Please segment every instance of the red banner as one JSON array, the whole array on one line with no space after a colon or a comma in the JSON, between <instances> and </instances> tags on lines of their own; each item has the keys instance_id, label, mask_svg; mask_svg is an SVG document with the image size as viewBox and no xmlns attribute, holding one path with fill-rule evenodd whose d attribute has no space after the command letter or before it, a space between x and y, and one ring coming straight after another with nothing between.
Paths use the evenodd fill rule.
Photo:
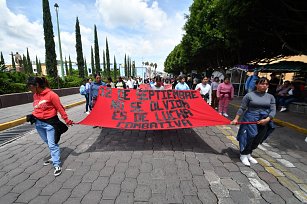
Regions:
<instances>
[{"instance_id":1,"label":"red banner","mask_svg":"<svg viewBox=\"0 0 307 204\"><path fill-rule=\"evenodd\" d=\"M83 120L79 124L104 127L126 129L156 130L167 129L189 128L202 126L229 125L231 121L220 115L205 102L200 96L199 91L193 90L189 91L167 90L157 90L159 91L149 90L121 89L117 89L105 87L101 87L99 91L99 96L95 106L89 115Z\"/></svg>"}]
</instances>

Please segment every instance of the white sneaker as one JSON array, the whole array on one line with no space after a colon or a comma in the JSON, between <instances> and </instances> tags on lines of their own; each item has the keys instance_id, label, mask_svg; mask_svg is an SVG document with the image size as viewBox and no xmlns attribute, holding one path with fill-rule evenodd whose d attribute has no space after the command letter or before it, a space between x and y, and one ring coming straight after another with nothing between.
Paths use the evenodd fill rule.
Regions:
<instances>
[{"instance_id":1,"label":"white sneaker","mask_svg":"<svg viewBox=\"0 0 307 204\"><path fill-rule=\"evenodd\" d=\"M89 110L88 112L87 110L86 114L90 114Z\"/></svg>"},{"instance_id":2,"label":"white sneaker","mask_svg":"<svg viewBox=\"0 0 307 204\"><path fill-rule=\"evenodd\" d=\"M54 172L54 176L59 176L62 172L62 170L60 166L56 166Z\"/></svg>"},{"instance_id":3,"label":"white sneaker","mask_svg":"<svg viewBox=\"0 0 307 204\"><path fill-rule=\"evenodd\" d=\"M250 163L255 164L259 163L258 162L256 159L251 156L251 154L248 154L247 157L250 162Z\"/></svg>"},{"instance_id":4,"label":"white sneaker","mask_svg":"<svg viewBox=\"0 0 307 204\"><path fill-rule=\"evenodd\" d=\"M287 110L287 108L283 107L282 107L280 111L281 112L283 112Z\"/></svg>"},{"instance_id":5,"label":"white sneaker","mask_svg":"<svg viewBox=\"0 0 307 204\"><path fill-rule=\"evenodd\" d=\"M247 157L247 155L240 155L240 159L243 164L247 166L250 166L250 163Z\"/></svg>"},{"instance_id":6,"label":"white sneaker","mask_svg":"<svg viewBox=\"0 0 307 204\"><path fill-rule=\"evenodd\" d=\"M224 113L223 116L227 117L230 116L226 113Z\"/></svg>"},{"instance_id":7,"label":"white sneaker","mask_svg":"<svg viewBox=\"0 0 307 204\"><path fill-rule=\"evenodd\" d=\"M222 115L222 113L218 113L221 115Z\"/></svg>"}]
</instances>

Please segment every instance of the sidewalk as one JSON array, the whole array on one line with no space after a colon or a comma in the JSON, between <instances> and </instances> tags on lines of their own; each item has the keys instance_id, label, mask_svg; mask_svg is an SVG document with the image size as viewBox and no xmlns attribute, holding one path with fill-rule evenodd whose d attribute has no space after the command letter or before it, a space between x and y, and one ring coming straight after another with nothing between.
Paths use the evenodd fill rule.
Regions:
<instances>
[{"instance_id":1,"label":"sidewalk","mask_svg":"<svg viewBox=\"0 0 307 204\"><path fill-rule=\"evenodd\" d=\"M306 156L298 154L291 149L282 150L265 143L254 152L259 163L246 168L239 160L239 156L234 126L223 126L163 131L126 131L117 129L93 128L88 126L74 125L62 137L60 143L62 159L63 173L58 177L53 177L53 170L51 166L43 166L43 160L49 156L49 150L39 137L36 130L15 141L0 148L0 203L97 203L221 203L292 203L307 203L307 161ZM85 117L84 106L76 106L67 111L70 118L75 121L79 121Z\"/></svg>"}]
</instances>

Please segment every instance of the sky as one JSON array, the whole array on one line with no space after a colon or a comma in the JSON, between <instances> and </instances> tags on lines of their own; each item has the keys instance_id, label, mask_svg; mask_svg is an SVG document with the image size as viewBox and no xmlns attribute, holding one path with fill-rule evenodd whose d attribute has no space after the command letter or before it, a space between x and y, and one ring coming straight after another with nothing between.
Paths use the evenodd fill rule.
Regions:
<instances>
[{"instance_id":1,"label":"sky","mask_svg":"<svg viewBox=\"0 0 307 204\"><path fill-rule=\"evenodd\" d=\"M97 26L101 63L103 50L105 51L106 37L108 41L111 63L115 55L117 63L123 63L125 54L129 55L138 68L142 66L142 62L157 63L159 72L163 70L164 62L167 56L181 40L183 33L184 35L183 27L186 21L184 16L189 14L189 8L193 0L49 0L55 38L56 51L58 60L60 59L58 43L58 36L56 20L56 13L53 5L56 3L59 5L59 20L61 43L63 58L70 56L72 61L76 62L75 37L75 29L76 17L79 18L82 39L83 53L88 63L90 62L91 47L94 43L94 25ZM0 51L2 51L6 64L11 64L10 52L18 52L25 55L28 47L31 60L35 60L36 55L43 63L45 60L45 55L42 12L42 0L0 0Z\"/></svg>"}]
</instances>

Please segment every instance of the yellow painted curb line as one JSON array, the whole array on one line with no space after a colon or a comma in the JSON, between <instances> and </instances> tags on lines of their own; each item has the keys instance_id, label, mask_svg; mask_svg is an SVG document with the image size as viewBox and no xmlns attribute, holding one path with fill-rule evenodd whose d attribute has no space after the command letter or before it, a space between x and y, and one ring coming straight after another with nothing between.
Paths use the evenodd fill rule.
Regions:
<instances>
[{"instance_id":1,"label":"yellow painted curb line","mask_svg":"<svg viewBox=\"0 0 307 204\"><path fill-rule=\"evenodd\" d=\"M0 124L0 131L14 127L22 124L26 122L26 117L24 117L11 121ZM81 104L85 103L84 99L83 101L76 102L71 104L65 105L64 108L67 109L71 108L75 106L81 105Z\"/></svg>"},{"instance_id":2,"label":"yellow painted curb line","mask_svg":"<svg viewBox=\"0 0 307 204\"><path fill-rule=\"evenodd\" d=\"M304 134L307 134L307 129L303 128L288 122L283 121L279 119L274 118L273 120L277 125L284 126L289 128L294 129L294 130ZM234 104L231 103L230 105L231 105L238 108L241 106Z\"/></svg>"}]
</instances>

